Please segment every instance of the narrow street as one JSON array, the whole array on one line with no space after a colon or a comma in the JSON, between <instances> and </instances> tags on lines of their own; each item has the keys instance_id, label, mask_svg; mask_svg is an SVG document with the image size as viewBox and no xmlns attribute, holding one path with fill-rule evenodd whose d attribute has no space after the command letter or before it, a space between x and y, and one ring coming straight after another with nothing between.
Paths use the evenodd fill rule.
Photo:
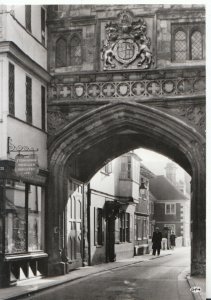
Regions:
<instances>
[{"instance_id":1,"label":"narrow street","mask_svg":"<svg viewBox=\"0 0 211 300\"><path fill-rule=\"evenodd\" d=\"M170 300L189 300L193 299L189 286L185 277L189 269L190 263L190 248L180 248L173 251L172 255L161 257L148 261L139 263L129 266L123 267L113 270L106 271L102 273L93 275L86 278L74 281L46 291L27 298L27 299L40 300L48 299L75 300L89 299L130 300L134 299L141 300Z\"/></svg>"}]
</instances>

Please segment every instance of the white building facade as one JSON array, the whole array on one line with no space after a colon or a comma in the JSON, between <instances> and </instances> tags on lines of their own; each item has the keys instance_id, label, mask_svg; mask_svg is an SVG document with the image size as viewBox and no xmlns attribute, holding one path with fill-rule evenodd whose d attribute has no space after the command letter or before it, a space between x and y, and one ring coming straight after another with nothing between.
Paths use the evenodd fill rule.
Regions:
<instances>
[{"instance_id":1,"label":"white building facade","mask_svg":"<svg viewBox=\"0 0 211 300\"><path fill-rule=\"evenodd\" d=\"M0 5L0 134L1 138L0 149L0 198L1 206L0 229L0 250L1 254L0 269L0 285L3 286L15 283L18 280L37 276L46 272L42 268L43 260L48 256L45 252L44 235L45 230L44 225L45 190L47 173L47 122L46 118L47 106L47 84L50 79L47 69L47 56L46 7L38 5L34 6L28 5ZM23 173L23 169L15 170L15 162L18 158L23 161L21 167L25 168L24 163L28 164L30 160L35 168L34 173Z\"/></svg>"}]
</instances>

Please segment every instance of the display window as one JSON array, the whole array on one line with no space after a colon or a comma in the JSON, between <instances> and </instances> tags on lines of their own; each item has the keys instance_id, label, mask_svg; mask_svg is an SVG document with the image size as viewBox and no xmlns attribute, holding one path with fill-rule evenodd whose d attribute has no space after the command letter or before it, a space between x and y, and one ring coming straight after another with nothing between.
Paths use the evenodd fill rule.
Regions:
<instances>
[{"instance_id":1,"label":"display window","mask_svg":"<svg viewBox=\"0 0 211 300\"><path fill-rule=\"evenodd\" d=\"M0 210L5 212L0 216L4 215L4 219L1 216L0 222L0 235L1 239L0 248L0 252L4 250L6 254L16 254L44 250L44 191L43 187L15 181L7 180L5 185L4 204Z\"/></svg>"}]
</instances>

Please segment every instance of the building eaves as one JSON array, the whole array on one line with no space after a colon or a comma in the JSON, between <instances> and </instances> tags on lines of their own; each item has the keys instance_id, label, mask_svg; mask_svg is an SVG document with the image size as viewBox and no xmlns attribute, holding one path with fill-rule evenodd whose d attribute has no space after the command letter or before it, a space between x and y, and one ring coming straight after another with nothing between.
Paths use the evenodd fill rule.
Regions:
<instances>
[{"instance_id":1,"label":"building eaves","mask_svg":"<svg viewBox=\"0 0 211 300\"><path fill-rule=\"evenodd\" d=\"M47 70L45 69L32 59L25 53L14 43L10 41L4 41L0 42L0 54L6 53L7 55L23 66L36 76L37 76L46 82L50 82L51 78L51 77Z\"/></svg>"},{"instance_id":2,"label":"building eaves","mask_svg":"<svg viewBox=\"0 0 211 300\"><path fill-rule=\"evenodd\" d=\"M161 175L160 175L150 179L149 185L150 191L157 200L167 200L169 201L174 200L172 201L180 199L181 200L186 200L188 199L182 192L178 190L178 188L173 185L165 176Z\"/></svg>"}]
</instances>

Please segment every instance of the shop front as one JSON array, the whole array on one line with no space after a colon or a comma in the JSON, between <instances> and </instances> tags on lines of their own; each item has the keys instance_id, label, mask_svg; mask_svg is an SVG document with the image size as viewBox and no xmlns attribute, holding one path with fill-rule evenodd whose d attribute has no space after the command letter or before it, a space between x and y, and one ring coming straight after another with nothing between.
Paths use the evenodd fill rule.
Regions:
<instances>
[{"instance_id":1,"label":"shop front","mask_svg":"<svg viewBox=\"0 0 211 300\"><path fill-rule=\"evenodd\" d=\"M47 255L45 252L44 235L45 229L45 189L47 172L39 169L36 175L26 177L18 175L15 171L15 162L11 160L1 160L0 163L0 286L2 287L16 284L20 280L31 278L38 276L42 276L46 274L46 265Z\"/></svg>"}]
</instances>

